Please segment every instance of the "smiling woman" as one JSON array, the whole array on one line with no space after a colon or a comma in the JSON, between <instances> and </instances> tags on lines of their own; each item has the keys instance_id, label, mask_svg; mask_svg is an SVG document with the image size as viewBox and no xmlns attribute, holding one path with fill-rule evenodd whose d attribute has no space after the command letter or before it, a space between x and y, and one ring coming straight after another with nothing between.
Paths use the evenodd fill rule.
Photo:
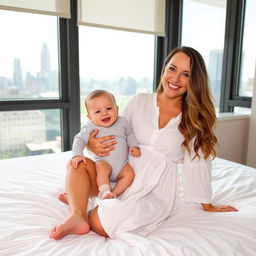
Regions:
<instances>
[{"instance_id":1,"label":"smiling woman","mask_svg":"<svg viewBox=\"0 0 256 256\"><path fill-rule=\"evenodd\" d=\"M161 97L167 97L174 98L174 102L176 102L172 107L165 111L168 114L163 114L163 116L168 116L170 109L174 109L171 115L175 117L182 108L182 119L179 128L185 139L183 144L189 151L189 142L196 136L194 144L194 149L197 156L199 156L198 152L200 148L204 153L206 159L210 155L216 156L214 146L217 141L212 129L216 121L216 116L211 93L210 91L208 77L205 63L200 53L189 47L181 47L173 50L167 57L161 75L161 80L157 90ZM162 109L166 109L166 104L162 104Z\"/></svg>"},{"instance_id":2,"label":"smiling woman","mask_svg":"<svg viewBox=\"0 0 256 256\"><path fill-rule=\"evenodd\" d=\"M179 204L177 200L178 187L176 183L178 179L177 164L183 163L183 182L185 197L188 202L200 204L203 210L211 212L236 212L236 208L229 205L219 206L212 204L211 175L211 161L215 154L214 146L216 142L216 138L213 132L213 128L216 118L210 95L206 69L202 56L195 49L188 47L180 47L173 50L168 56L164 65L158 92L153 94L149 93L138 94L132 98L125 108L122 114L131 126L142 153L139 158L129 157L129 163L136 174L134 181L117 199L111 196L112 200L99 200L92 210L87 213L87 204L89 197L92 193L94 185L98 179L98 164L91 161L89 165L79 164L74 167L68 163L68 167L66 184L67 198L70 208L70 214L64 221L53 229L50 236L56 240L70 234L78 234L76 230L81 226L82 219L93 231L103 236L116 237L123 233L130 232L145 236L152 232L170 216L172 212ZM88 138L85 144L81 144L80 157L86 159L82 154L82 150L85 146L99 157L103 154L111 156L115 153L119 143L111 141L112 136L96 136L98 131L94 131L86 136L79 136Z\"/></svg>"},{"instance_id":3,"label":"smiling woman","mask_svg":"<svg viewBox=\"0 0 256 256\"><path fill-rule=\"evenodd\" d=\"M190 58L185 54L181 52L178 52L178 53L172 56L169 62L166 66L161 80L163 91L165 91L165 94L171 97L175 97L182 98L184 93L187 91L189 81L190 65Z\"/></svg>"}]
</instances>

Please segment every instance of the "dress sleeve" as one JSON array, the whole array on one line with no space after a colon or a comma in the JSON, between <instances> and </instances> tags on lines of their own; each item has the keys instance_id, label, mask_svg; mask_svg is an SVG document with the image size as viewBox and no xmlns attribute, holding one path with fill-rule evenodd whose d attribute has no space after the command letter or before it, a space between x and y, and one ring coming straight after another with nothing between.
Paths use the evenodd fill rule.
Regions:
<instances>
[{"instance_id":1,"label":"dress sleeve","mask_svg":"<svg viewBox=\"0 0 256 256\"><path fill-rule=\"evenodd\" d=\"M123 118L125 126L126 137L127 139L127 143L130 149L131 146L132 147L139 147L138 142L131 127L125 118Z\"/></svg>"},{"instance_id":2,"label":"dress sleeve","mask_svg":"<svg viewBox=\"0 0 256 256\"><path fill-rule=\"evenodd\" d=\"M203 203L207 204L211 202L212 193L211 184L211 180L212 162L210 158L204 159L202 151L199 152L200 158L197 157L193 159L195 152L191 149L191 154L186 150L185 150L182 169L182 174L184 194L184 200L188 202Z\"/></svg>"},{"instance_id":3,"label":"dress sleeve","mask_svg":"<svg viewBox=\"0 0 256 256\"><path fill-rule=\"evenodd\" d=\"M124 117L128 122L130 125L132 117L132 116L135 109L135 107L137 99L138 96L136 95L134 96L133 96L125 106L123 110L122 110L120 115Z\"/></svg>"}]
</instances>

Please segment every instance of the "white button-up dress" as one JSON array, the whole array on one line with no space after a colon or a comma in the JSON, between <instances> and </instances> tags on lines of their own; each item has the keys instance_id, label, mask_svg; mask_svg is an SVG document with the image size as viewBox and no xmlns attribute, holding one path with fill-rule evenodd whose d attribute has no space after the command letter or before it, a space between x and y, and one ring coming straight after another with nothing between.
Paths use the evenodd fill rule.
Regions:
<instances>
[{"instance_id":1,"label":"white button-up dress","mask_svg":"<svg viewBox=\"0 0 256 256\"><path fill-rule=\"evenodd\" d=\"M141 148L141 157L137 158L129 156L129 162L134 169L136 176L130 187L117 199L96 200L99 206L98 213L102 224L105 230L111 238L116 237L121 233L130 232L144 236L153 231L171 215L174 209L179 203L179 178L177 165L182 163L182 178L184 197L185 202L204 203L210 203L212 194L211 189L211 159L206 160L202 157L192 160L194 156L193 149L191 154L181 145L184 139L178 128L181 118L181 114L170 120L166 126L160 129L158 128L159 110L157 106L157 93L152 94L139 94L132 98L124 110L122 114L131 125Z\"/></svg>"}]
</instances>

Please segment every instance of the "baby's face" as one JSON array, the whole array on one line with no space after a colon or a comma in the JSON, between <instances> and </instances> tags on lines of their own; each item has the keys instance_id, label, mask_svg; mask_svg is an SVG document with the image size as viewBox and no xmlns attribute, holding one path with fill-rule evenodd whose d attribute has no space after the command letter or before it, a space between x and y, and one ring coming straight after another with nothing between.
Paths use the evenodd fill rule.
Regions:
<instances>
[{"instance_id":1,"label":"baby's face","mask_svg":"<svg viewBox=\"0 0 256 256\"><path fill-rule=\"evenodd\" d=\"M106 94L99 96L88 101L87 103L88 115L87 115L90 120L96 125L102 127L109 127L114 124L117 119L118 113L118 108L114 103L112 99L109 95Z\"/></svg>"}]
</instances>

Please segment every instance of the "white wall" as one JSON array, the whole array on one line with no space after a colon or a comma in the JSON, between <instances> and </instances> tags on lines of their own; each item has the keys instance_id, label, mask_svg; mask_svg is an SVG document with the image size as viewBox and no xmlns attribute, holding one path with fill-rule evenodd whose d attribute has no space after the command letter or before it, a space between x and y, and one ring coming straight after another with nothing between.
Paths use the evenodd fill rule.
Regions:
<instances>
[{"instance_id":1,"label":"white wall","mask_svg":"<svg viewBox=\"0 0 256 256\"><path fill-rule=\"evenodd\" d=\"M248 139L250 119L250 115L242 115L231 113L220 114L217 124L215 132L218 140L218 144L216 148L217 154L218 157L243 164L246 164L247 158Z\"/></svg>"},{"instance_id":2,"label":"white wall","mask_svg":"<svg viewBox=\"0 0 256 256\"><path fill-rule=\"evenodd\" d=\"M251 114L249 115L240 116L236 114L228 113L219 115L216 131L216 135L218 139L219 145L216 149L217 151L217 156L229 160L250 166L256 168L256 65L255 70L254 83L252 103L251 110Z\"/></svg>"}]
</instances>

